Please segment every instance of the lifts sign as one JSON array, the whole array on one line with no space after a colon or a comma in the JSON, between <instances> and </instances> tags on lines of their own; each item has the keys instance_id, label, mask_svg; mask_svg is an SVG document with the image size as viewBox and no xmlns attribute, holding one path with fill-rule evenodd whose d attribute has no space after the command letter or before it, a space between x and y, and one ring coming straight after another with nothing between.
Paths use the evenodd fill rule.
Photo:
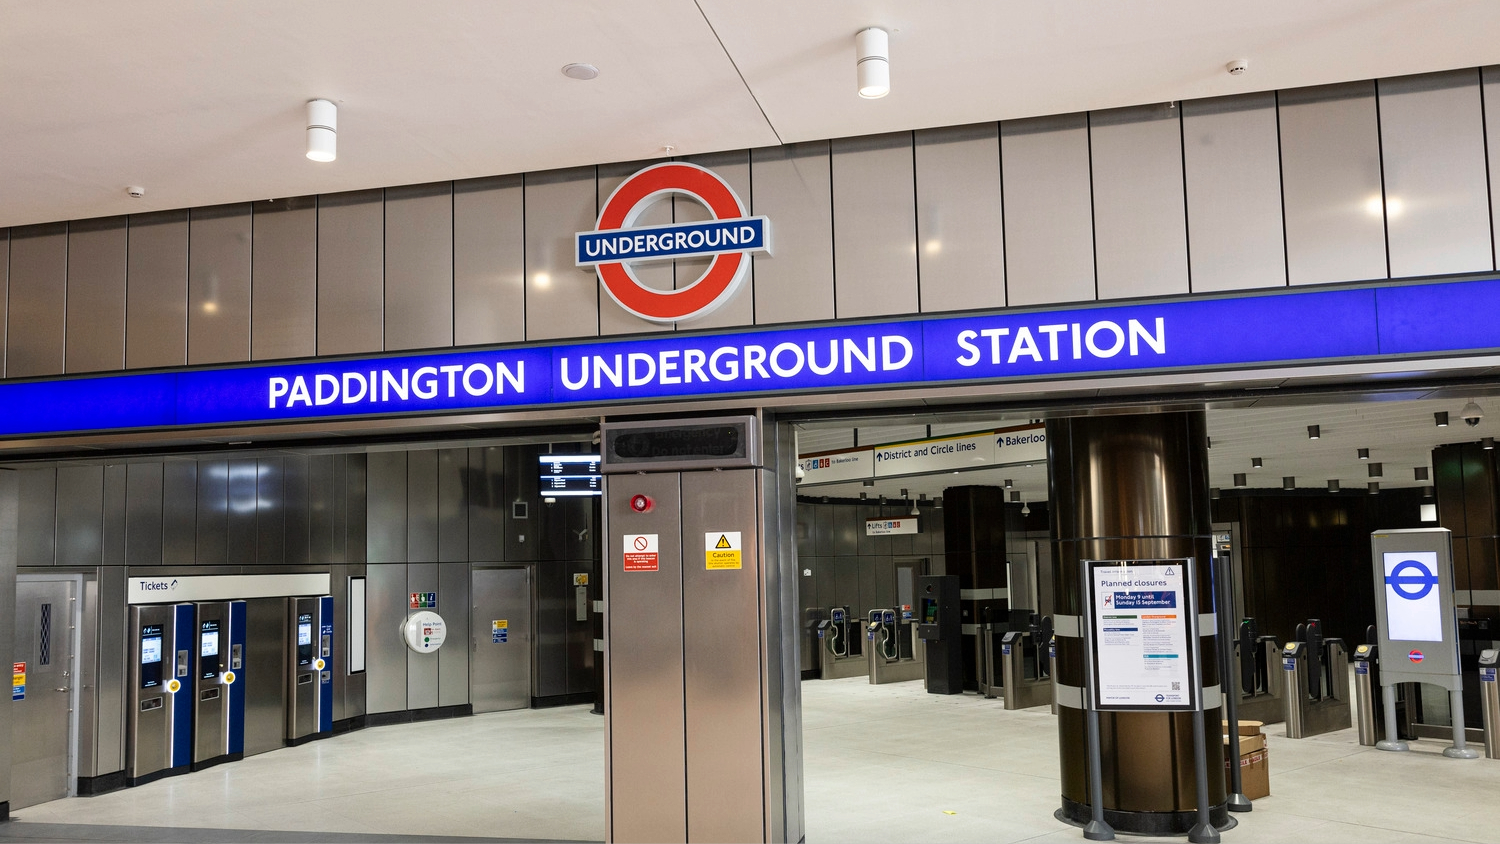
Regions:
<instances>
[{"instance_id":1,"label":"lifts sign","mask_svg":"<svg viewBox=\"0 0 1500 844\"><path fill-rule=\"evenodd\" d=\"M664 323L704 317L734 296L748 272L751 253L770 251L770 228L766 217L747 216L743 203L724 180L707 169L687 163L668 162L643 169L624 181L605 202L593 232L579 232L575 238L577 266L594 266L605 290L622 308L643 319ZM631 268L634 263L709 256L709 267L693 282L675 290L657 290L643 283ZM676 194L692 198L708 210L712 221L637 226L643 214L658 201Z\"/></svg>"}]
</instances>

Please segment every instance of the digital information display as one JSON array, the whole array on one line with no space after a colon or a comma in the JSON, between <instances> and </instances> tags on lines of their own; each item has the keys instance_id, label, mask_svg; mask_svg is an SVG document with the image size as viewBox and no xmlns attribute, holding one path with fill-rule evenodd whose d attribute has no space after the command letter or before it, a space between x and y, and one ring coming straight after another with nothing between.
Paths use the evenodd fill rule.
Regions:
<instances>
[{"instance_id":1,"label":"digital information display","mask_svg":"<svg viewBox=\"0 0 1500 844\"><path fill-rule=\"evenodd\" d=\"M312 615L308 613L300 613L297 618L297 649L299 666L310 665L313 660L313 632Z\"/></svg>"},{"instance_id":2,"label":"digital information display","mask_svg":"<svg viewBox=\"0 0 1500 844\"><path fill-rule=\"evenodd\" d=\"M200 656L205 657L211 657L219 655L219 634L217 622L208 622L204 626L201 636L201 643Z\"/></svg>"},{"instance_id":3,"label":"digital information display","mask_svg":"<svg viewBox=\"0 0 1500 844\"><path fill-rule=\"evenodd\" d=\"M678 332L663 336L473 350L14 381L0 384L0 437L441 413L657 401L677 398L785 395L890 387L1007 382L1103 375L1209 370L1493 353L1500 345L1500 279L1234 295L1111 305L719 332ZM733 449L734 443L715 440L692 443L692 448ZM662 443L630 441L621 447L659 449Z\"/></svg>"},{"instance_id":4,"label":"digital information display","mask_svg":"<svg viewBox=\"0 0 1500 844\"><path fill-rule=\"evenodd\" d=\"M160 686L162 678L163 638L163 625L142 625L140 649L140 685L143 690Z\"/></svg>"},{"instance_id":5,"label":"digital information display","mask_svg":"<svg viewBox=\"0 0 1500 844\"><path fill-rule=\"evenodd\" d=\"M1195 692L1189 645L1193 626L1189 622L1193 609L1185 575L1185 560L1158 561L1090 562L1095 684L1095 707L1100 710L1139 709L1182 711L1195 708Z\"/></svg>"},{"instance_id":6,"label":"digital information display","mask_svg":"<svg viewBox=\"0 0 1500 844\"><path fill-rule=\"evenodd\" d=\"M1443 607L1438 582L1438 556L1436 552L1424 551L1384 552L1383 557L1385 576L1384 596L1389 639L1398 641L1443 642Z\"/></svg>"},{"instance_id":7,"label":"digital information display","mask_svg":"<svg viewBox=\"0 0 1500 844\"><path fill-rule=\"evenodd\" d=\"M299 623L298 628L298 646L310 646L312 643L312 627L311 623Z\"/></svg>"},{"instance_id":8,"label":"digital information display","mask_svg":"<svg viewBox=\"0 0 1500 844\"><path fill-rule=\"evenodd\" d=\"M601 455L593 454L539 454L540 472L539 493L545 497L588 496L598 496L602 494L602 484L600 470Z\"/></svg>"}]
</instances>

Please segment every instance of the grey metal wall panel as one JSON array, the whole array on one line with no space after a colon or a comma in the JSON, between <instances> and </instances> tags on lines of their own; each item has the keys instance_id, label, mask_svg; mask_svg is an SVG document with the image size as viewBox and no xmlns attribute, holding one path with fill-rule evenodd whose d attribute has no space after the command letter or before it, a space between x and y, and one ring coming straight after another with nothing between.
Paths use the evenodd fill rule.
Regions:
<instances>
[{"instance_id":1,"label":"grey metal wall panel","mask_svg":"<svg viewBox=\"0 0 1500 844\"><path fill-rule=\"evenodd\" d=\"M1492 245L1500 251L1500 67L1484 67L1481 72L1489 181L1490 203L1492 219Z\"/></svg>"},{"instance_id":2,"label":"grey metal wall panel","mask_svg":"<svg viewBox=\"0 0 1500 844\"><path fill-rule=\"evenodd\" d=\"M52 566L56 563L57 469L48 467L22 470L17 473L19 485L17 540L17 565L22 566Z\"/></svg>"},{"instance_id":3,"label":"grey metal wall panel","mask_svg":"<svg viewBox=\"0 0 1500 844\"><path fill-rule=\"evenodd\" d=\"M103 564L104 478L104 467L100 465L65 466L57 468L57 545L56 558L59 565L95 567Z\"/></svg>"},{"instance_id":4,"label":"grey metal wall panel","mask_svg":"<svg viewBox=\"0 0 1500 844\"><path fill-rule=\"evenodd\" d=\"M333 500L331 548L331 562L342 563L347 562L348 496L347 462L344 455L332 455L333 473Z\"/></svg>"},{"instance_id":5,"label":"grey metal wall panel","mask_svg":"<svg viewBox=\"0 0 1500 844\"><path fill-rule=\"evenodd\" d=\"M346 717L354 718L367 713L367 672L362 670L351 674L345 680L346 697L345 701ZM366 578L366 565L361 563L347 565L347 571L350 577ZM349 636L352 631L346 629L343 635L345 654L349 653ZM364 639L367 643L370 637L368 626L368 611L365 615Z\"/></svg>"},{"instance_id":6,"label":"grey metal wall panel","mask_svg":"<svg viewBox=\"0 0 1500 844\"><path fill-rule=\"evenodd\" d=\"M1097 287L1100 300L1189 293L1186 216L1183 181L1180 111L1176 106L1157 105L1094 112L1089 117Z\"/></svg>"},{"instance_id":7,"label":"grey metal wall panel","mask_svg":"<svg viewBox=\"0 0 1500 844\"><path fill-rule=\"evenodd\" d=\"M149 566L162 565L163 468L161 463L132 463L127 466L126 489L125 562L126 566Z\"/></svg>"},{"instance_id":8,"label":"grey metal wall panel","mask_svg":"<svg viewBox=\"0 0 1500 844\"><path fill-rule=\"evenodd\" d=\"M252 215L251 205L247 203L209 208L194 209L190 212L188 276L188 363L201 364L250 360L251 326Z\"/></svg>"},{"instance_id":9,"label":"grey metal wall panel","mask_svg":"<svg viewBox=\"0 0 1500 844\"><path fill-rule=\"evenodd\" d=\"M1005 213L1006 271L1007 302L1012 306L1093 300L1096 296L1090 185L1087 115L1069 114L1002 122L1000 129L1002 179Z\"/></svg>"},{"instance_id":10,"label":"grey metal wall panel","mask_svg":"<svg viewBox=\"0 0 1500 844\"><path fill-rule=\"evenodd\" d=\"M504 448L496 446L470 449L466 485L466 502L468 506L468 538L469 560L476 562L498 562L504 557L504 529L508 509L504 496L503 458Z\"/></svg>"},{"instance_id":11,"label":"grey metal wall panel","mask_svg":"<svg viewBox=\"0 0 1500 844\"><path fill-rule=\"evenodd\" d=\"M669 329L669 325L641 319L623 309L601 285L599 289L599 334L604 335L657 332ZM635 161L599 165L597 169L596 192L597 207L601 210L611 194L627 177L655 162ZM662 261L636 264L632 268L633 275L644 285L654 290L672 291L675 283L674 262ZM668 224L674 221L674 198L669 195L658 198L637 217L636 225L646 226ZM590 266L586 271L597 281L596 271Z\"/></svg>"},{"instance_id":12,"label":"grey metal wall panel","mask_svg":"<svg viewBox=\"0 0 1500 844\"><path fill-rule=\"evenodd\" d=\"M301 564L310 562L310 468L308 456L304 454L289 454L284 457L282 487L284 502L284 559L287 564Z\"/></svg>"},{"instance_id":13,"label":"grey metal wall panel","mask_svg":"<svg viewBox=\"0 0 1500 844\"><path fill-rule=\"evenodd\" d=\"M753 325L755 321L754 258L741 282L738 291L711 313L698 319L679 323L679 327L693 330ZM734 190L748 214L752 192L750 156L748 151L733 151L690 157L684 160L712 170ZM675 261L675 288L684 288L698 279L706 270L710 262L707 258ZM679 196L673 200L673 215L678 222L704 221L711 217L707 209L695 202ZM773 222L773 247L775 226Z\"/></svg>"},{"instance_id":14,"label":"grey metal wall panel","mask_svg":"<svg viewBox=\"0 0 1500 844\"><path fill-rule=\"evenodd\" d=\"M375 189L319 197L317 233L317 355L349 354L382 350L384 342L384 209L383 190Z\"/></svg>"},{"instance_id":15,"label":"grey metal wall panel","mask_svg":"<svg viewBox=\"0 0 1500 844\"><path fill-rule=\"evenodd\" d=\"M438 453L436 449L410 450L407 454L407 489L406 493L407 557L408 562L437 562L438 538Z\"/></svg>"},{"instance_id":16,"label":"grey metal wall panel","mask_svg":"<svg viewBox=\"0 0 1500 844\"><path fill-rule=\"evenodd\" d=\"M323 564L333 560L333 532L335 501L335 454L314 454L309 457L309 556L312 563Z\"/></svg>"},{"instance_id":17,"label":"grey metal wall panel","mask_svg":"<svg viewBox=\"0 0 1500 844\"><path fill-rule=\"evenodd\" d=\"M99 574L99 629L97 688L97 735L96 774L101 775L124 769L126 742L124 737L127 651L125 639L127 605L126 594L125 569L117 566L103 568Z\"/></svg>"},{"instance_id":18,"label":"grey metal wall panel","mask_svg":"<svg viewBox=\"0 0 1500 844\"><path fill-rule=\"evenodd\" d=\"M347 700L348 659L349 597L349 577L347 565L329 565L330 581L330 591L333 607L333 652L331 661L332 698L333 708L332 719L336 723L349 718Z\"/></svg>"},{"instance_id":19,"label":"grey metal wall panel","mask_svg":"<svg viewBox=\"0 0 1500 844\"><path fill-rule=\"evenodd\" d=\"M751 150L753 194L750 200L753 214L768 216L774 231L795 232L797 237L773 238L773 255L758 255L752 260L755 277L755 322L761 324L823 320L835 317L832 197L829 142L821 141Z\"/></svg>"},{"instance_id":20,"label":"grey metal wall panel","mask_svg":"<svg viewBox=\"0 0 1500 844\"><path fill-rule=\"evenodd\" d=\"M433 708L439 705L439 667L440 653L419 654L404 647L407 658L407 709ZM450 608L441 596L439 579L438 564L434 562L407 564L407 592L440 592L437 612L441 613ZM461 631L466 628L456 626L455 630ZM376 636L380 636L380 628L376 628Z\"/></svg>"},{"instance_id":21,"label":"grey metal wall panel","mask_svg":"<svg viewBox=\"0 0 1500 844\"><path fill-rule=\"evenodd\" d=\"M455 182L453 188L453 319L454 343L460 346L524 341L525 335L525 224L523 179L518 175Z\"/></svg>"},{"instance_id":22,"label":"grey metal wall panel","mask_svg":"<svg viewBox=\"0 0 1500 844\"><path fill-rule=\"evenodd\" d=\"M916 313L918 302L913 144L911 132L832 140L830 168L833 199L835 274L835 314L840 318Z\"/></svg>"},{"instance_id":23,"label":"grey metal wall panel","mask_svg":"<svg viewBox=\"0 0 1500 844\"><path fill-rule=\"evenodd\" d=\"M228 525L229 501L229 462L225 460L199 460L198 467L196 536L196 556L199 563L210 565L222 565L228 563L229 549Z\"/></svg>"},{"instance_id":24,"label":"grey metal wall panel","mask_svg":"<svg viewBox=\"0 0 1500 844\"><path fill-rule=\"evenodd\" d=\"M64 370L67 252L67 223L57 223L11 229L9 269L6 376L12 378L61 374Z\"/></svg>"},{"instance_id":25,"label":"grey metal wall panel","mask_svg":"<svg viewBox=\"0 0 1500 844\"><path fill-rule=\"evenodd\" d=\"M368 513L367 546L368 562L375 563L406 562L407 549L407 456L405 452L391 451L387 452L370 452L367 456Z\"/></svg>"},{"instance_id":26,"label":"grey metal wall panel","mask_svg":"<svg viewBox=\"0 0 1500 844\"><path fill-rule=\"evenodd\" d=\"M437 512L438 528L437 558L439 562L463 562L468 560L468 533L465 483L468 471L468 449L458 448L438 449Z\"/></svg>"},{"instance_id":27,"label":"grey metal wall panel","mask_svg":"<svg viewBox=\"0 0 1500 844\"><path fill-rule=\"evenodd\" d=\"M1384 278L1387 274L1378 112L1373 81L1285 90L1278 95L1288 279L1292 285Z\"/></svg>"},{"instance_id":28,"label":"grey metal wall panel","mask_svg":"<svg viewBox=\"0 0 1500 844\"><path fill-rule=\"evenodd\" d=\"M1488 270L1494 267L1482 107L1477 70L1463 70L1379 80L1378 84L1391 276L1403 277Z\"/></svg>"},{"instance_id":29,"label":"grey metal wall panel","mask_svg":"<svg viewBox=\"0 0 1500 844\"><path fill-rule=\"evenodd\" d=\"M228 462L227 564L248 566L257 563L258 461L254 459L236 459Z\"/></svg>"},{"instance_id":30,"label":"grey metal wall panel","mask_svg":"<svg viewBox=\"0 0 1500 844\"><path fill-rule=\"evenodd\" d=\"M537 467L540 448L536 446L508 446L505 451L505 464L512 469L503 475L503 498L500 506L505 510L504 552L501 559L505 562L537 561L542 544L541 516L537 509L539 474L535 471L526 471L527 467ZM530 503L519 519L513 506L515 502Z\"/></svg>"},{"instance_id":31,"label":"grey metal wall panel","mask_svg":"<svg viewBox=\"0 0 1500 844\"><path fill-rule=\"evenodd\" d=\"M453 345L454 296L453 284L454 236L452 183L387 188L385 206L385 348L390 350L446 347Z\"/></svg>"},{"instance_id":32,"label":"grey metal wall panel","mask_svg":"<svg viewBox=\"0 0 1500 844\"><path fill-rule=\"evenodd\" d=\"M123 566L125 562L126 508L127 467L121 463L104 466L103 481L103 497L102 543L103 549L102 562L103 566Z\"/></svg>"},{"instance_id":33,"label":"grey metal wall panel","mask_svg":"<svg viewBox=\"0 0 1500 844\"><path fill-rule=\"evenodd\" d=\"M397 632L407 616L407 576L405 563L367 566L367 628L369 632L366 645L367 669L365 675L367 712L376 713L406 710L407 706L407 650Z\"/></svg>"},{"instance_id":34,"label":"grey metal wall panel","mask_svg":"<svg viewBox=\"0 0 1500 844\"><path fill-rule=\"evenodd\" d=\"M134 369L184 365L187 361L187 338L188 212L184 209L131 216L129 223L126 302L125 364L127 368Z\"/></svg>"},{"instance_id":35,"label":"grey metal wall panel","mask_svg":"<svg viewBox=\"0 0 1500 844\"><path fill-rule=\"evenodd\" d=\"M1285 286L1286 277L1275 93L1255 93L1183 102L1183 149L1187 199L1190 271L1193 292Z\"/></svg>"},{"instance_id":36,"label":"grey metal wall panel","mask_svg":"<svg viewBox=\"0 0 1500 844\"><path fill-rule=\"evenodd\" d=\"M162 565L193 565L197 559L196 517L197 513L197 463L190 460L168 460L162 464Z\"/></svg>"},{"instance_id":37,"label":"grey metal wall panel","mask_svg":"<svg viewBox=\"0 0 1500 844\"><path fill-rule=\"evenodd\" d=\"M438 651L437 706L454 706L469 703L469 667L470 651L465 633L470 630L469 566L467 562L439 564L439 603L444 620L454 635L453 644L460 647L444 647Z\"/></svg>"},{"instance_id":38,"label":"grey metal wall panel","mask_svg":"<svg viewBox=\"0 0 1500 844\"><path fill-rule=\"evenodd\" d=\"M255 542L256 562L261 565L271 565L283 563L285 553L285 507L283 487L283 459L278 456L268 456L257 459L256 503L255 508L256 534Z\"/></svg>"},{"instance_id":39,"label":"grey metal wall panel","mask_svg":"<svg viewBox=\"0 0 1500 844\"><path fill-rule=\"evenodd\" d=\"M345 559L352 565L366 563L368 501L367 496L367 463L365 453L347 454L345 459L346 481L346 504Z\"/></svg>"},{"instance_id":40,"label":"grey metal wall panel","mask_svg":"<svg viewBox=\"0 0 1500 844\"><path fill-rule=\"evenodd\" d=\"M253 216L251 357L258 360L313 356L317 351L317 303L318 218L316 197L294 198L255 203Z\"/></svg>"},{"instance_id":41,"label":"grey metal wall panel","mask_svg":"<svg viewBox=\"0 0 1500 844\"><path fill-rule=\"evenodd\" d=\"M925 312L1004 307L1005 302L1005 264L998 123L983 124L916 131L914 141L918 257L921 309Z\"/></svg>"},{"instance_id":42,"label":"grey metal wall panel","mask_svg":"<svg viewBox=\"0 0 1500 844\"><path fill-rule=\"evenodd\" d=\"M564 585L566 574L560 565L550 561L534 568L533 589L534 606L533 627L536 639L534 670L534 693L538 698L567 694L567 660L565 616L570 587Z\"/></svg>"},{"instance_id":43,"label":"grey metal wall panel","mask_svg":"<svg viewBox=\"0 0 1500 844\"><path fill-rule=\"evenodd\" d=\"M66 369L70 373L124 369L127 244L127 218L117 217L73 222L69 226L67 246Z\"/></svg>"},{"instance_id":44,"label":"grey metal wall panel","mask_svg":"<svg viewBox=\"0 0 1500 844\"><path fill-rule=\"evenodd\" d=\"M5 375L6 348L8 344L8 307L10 263L10 230L0 230L0 376Z\"/></svg>"},{"instance_id":45,"label":"grey metal wall panel","mask_svg":"<svg viewBox=\"0 0 1500 844\"><path fill-rule=\"evenodd\" d=\"M585 167L525 175L525 326L527 340L591 336L598 334L598 284L593 268L577 268L573 253L574 233L592 229L597 215L595 167Z\"/></svg>"}]
</instances>

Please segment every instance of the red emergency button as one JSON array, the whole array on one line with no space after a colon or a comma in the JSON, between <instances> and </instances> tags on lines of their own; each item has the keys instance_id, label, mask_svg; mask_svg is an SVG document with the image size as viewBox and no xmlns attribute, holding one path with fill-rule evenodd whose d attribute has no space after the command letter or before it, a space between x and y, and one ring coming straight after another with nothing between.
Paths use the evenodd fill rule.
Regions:
<instances>
[{"instance_id":1,"label":"red emergency button","mask_svg":"<svg viewBox=\"0 0 1500 844\"><path fill-rule=\"evenodd\" d=\"M649 496L638 494L631 497L630 506L635 512L644 513L651 511L654 506L654 502Z\"/></svg>"}]
</instances>

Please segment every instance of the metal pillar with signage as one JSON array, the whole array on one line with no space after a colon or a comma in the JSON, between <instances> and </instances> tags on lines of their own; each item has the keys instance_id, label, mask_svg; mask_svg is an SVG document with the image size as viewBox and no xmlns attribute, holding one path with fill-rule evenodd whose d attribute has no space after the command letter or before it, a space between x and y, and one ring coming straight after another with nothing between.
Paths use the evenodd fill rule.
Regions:
<instances>
[{"instance_id":1,"label":"metal pillar with signage","mask_svg":"<svg viewBox=\"0 0 1500 844\"><path fill-rule=\"evenodd\" d=\"M1396 722L1396 686L1401 683L1428 683L1448 689L1453 730L1453 744L1442 752L1450 758L1477 758L1478 753L1466 746L1462 677L1455 605L1451 533L1446 527L1379 531L1372 533L1372 565L1375 582L1377 629L1386 738L1375 744L1380 750L1405 751L1410 746L1398 736Z\"/></svg>"},{"instance_id":2,"label":"metal pillar with signage","mask_svg":"<svg viewBox=\"0 0 1500 844\"><path fill-rule=\"evenodd\" d=\"M607 423L601 427L604 481L605 566L606 826L608 841L798 841L803 839L799 677L797 669L793 486L775 469L796 459L789 425L762 424L762 417L737 416L689 420Z\"/></svg>"}]
</instances>

